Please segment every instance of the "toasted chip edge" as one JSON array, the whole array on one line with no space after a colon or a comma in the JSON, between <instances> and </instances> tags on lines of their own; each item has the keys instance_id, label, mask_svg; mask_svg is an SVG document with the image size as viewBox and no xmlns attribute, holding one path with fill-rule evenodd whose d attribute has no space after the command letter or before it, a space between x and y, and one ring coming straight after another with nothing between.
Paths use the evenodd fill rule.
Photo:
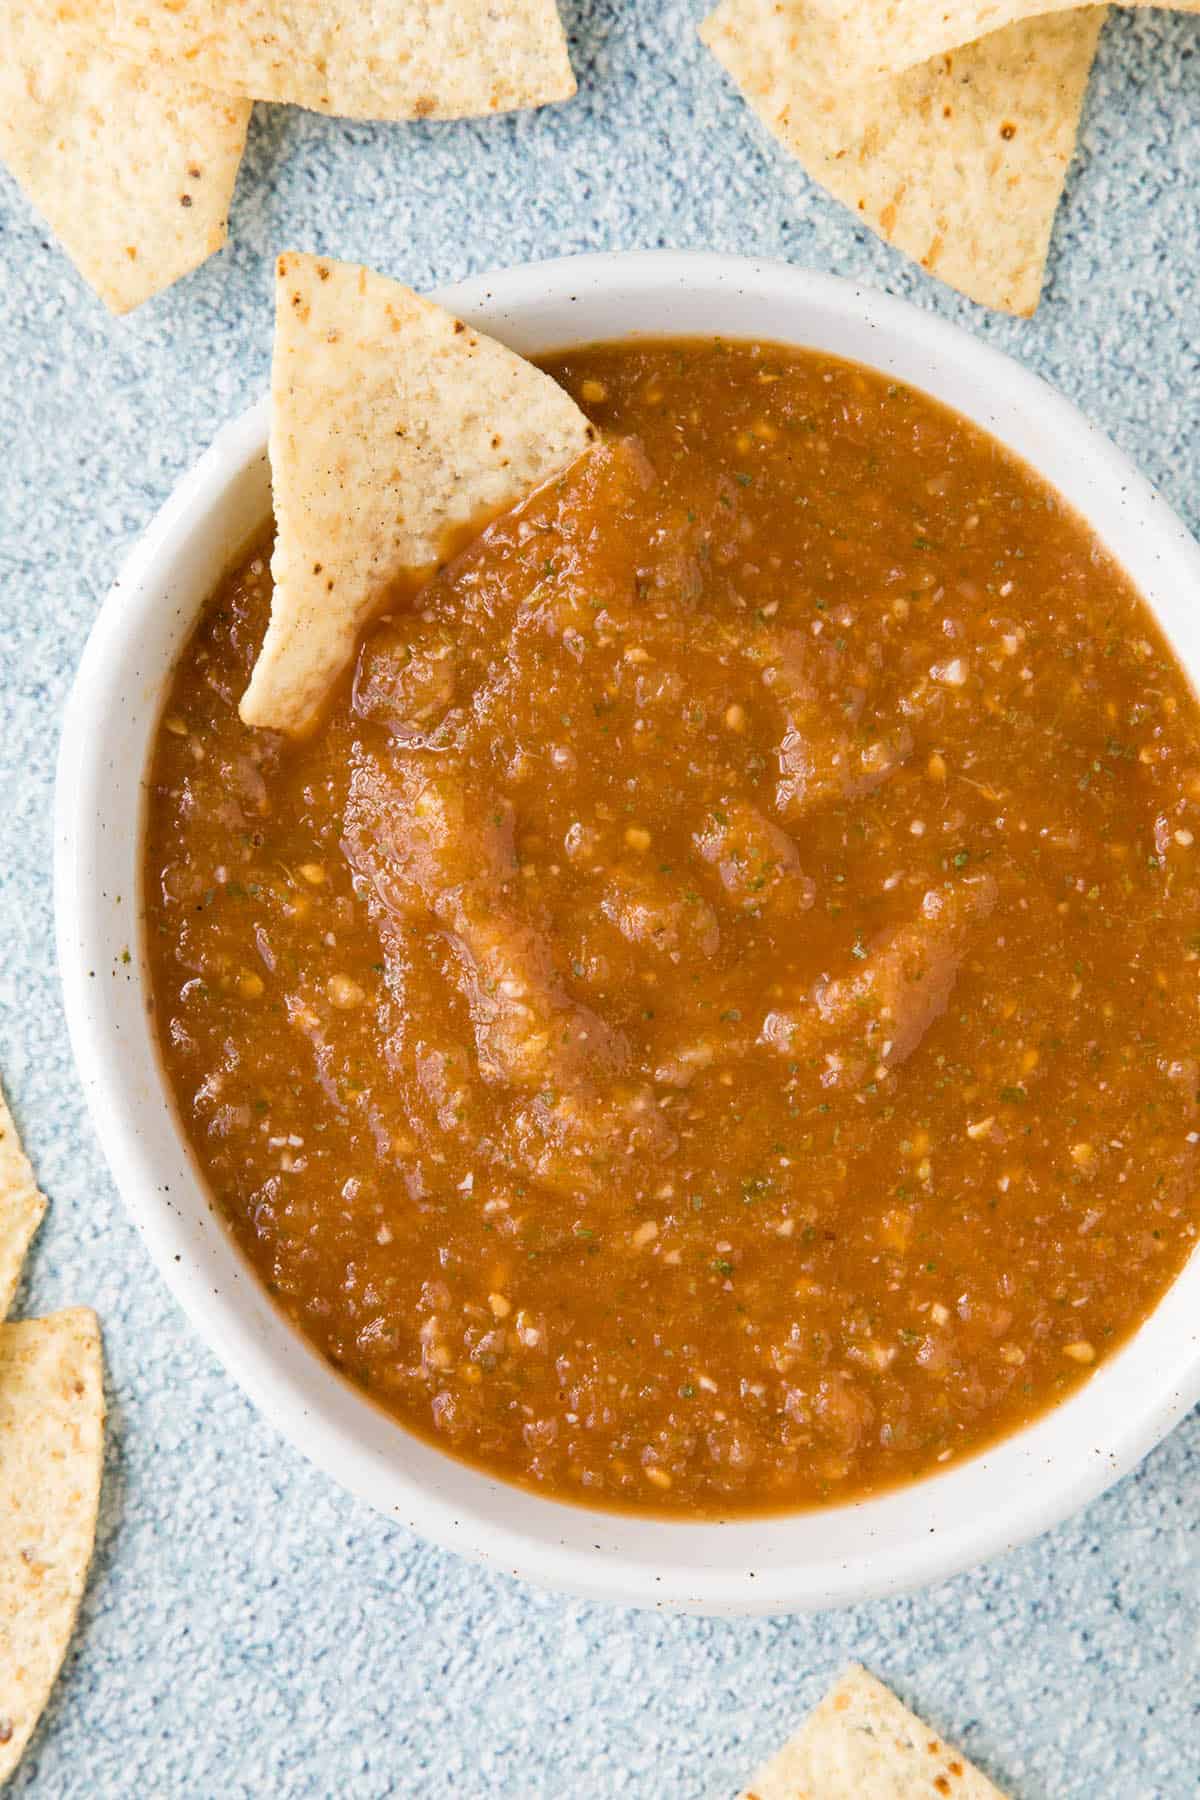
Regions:
<instances>
[{"instance_id":1,"label":"toasted chip edge","mask_svg":"<svg viewBox=\"0 0 1200 1800\"><path fill-rule=\"evenodd\" d=\"M78 1306L38 1319L0 1325L0 1715L9 1731L0 1748L0 1786L16 1767L43 1714L70 1645L93 1554L101 1490L105 1417L101 1336L95 1312Z\"/></svg>"}]
</instances>

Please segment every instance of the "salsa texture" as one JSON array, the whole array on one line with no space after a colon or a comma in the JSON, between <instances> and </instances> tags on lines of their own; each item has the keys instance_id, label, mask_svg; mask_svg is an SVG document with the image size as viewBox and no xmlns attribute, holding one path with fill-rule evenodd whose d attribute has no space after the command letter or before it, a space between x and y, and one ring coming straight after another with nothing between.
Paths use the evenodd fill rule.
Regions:
<instances>
[{"instance_id":1,"label":"salsa texture","mask_svg":"<svg viewBox=\"0 0 1200 1800\"><path fill-rule=\"evenodd\" d=\"M320 730L303 744L243 727L236 714L270 607L269 542L258 544L214 594L176 670L151 769L145 844L146 939L162 1055L187 1133L218 1205L276 1302L332 1363L411 1429L478 1465L559 1498L708 1517L839 1502L951 1465L1062 1399L1139 1324L1194 1247L1200 1094L1200 735L1194 695L1138 594L1076 515L1000 445L926 396L844 361L770 345L684 340L597 346L546 362L601 429L601 445L488 529L412 601L376 622Z\"/></svg>"}]
</instances>

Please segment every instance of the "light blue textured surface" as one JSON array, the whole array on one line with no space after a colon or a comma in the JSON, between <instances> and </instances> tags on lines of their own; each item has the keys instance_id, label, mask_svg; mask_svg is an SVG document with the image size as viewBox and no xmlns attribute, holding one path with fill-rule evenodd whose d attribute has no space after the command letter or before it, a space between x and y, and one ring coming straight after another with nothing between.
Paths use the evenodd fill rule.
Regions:
<instances>
[{"instance_id":1,"label":"light blue textured surface","mask_svg":"<svg viewBox=\"0 0 1200 1800\"><path fill-rule=\"evenodd\" d=\"M688 245L777 256L871 281L962 322L1052 380L1106 429L1196 528L1200 509L1200 18L1116 14L1107 26L1040 312L1032 323L990 317L929 282L822 197L757 128L694 38L692 0L564 0L581 94L565 108L497 122L383 128L258 108L224 255L124 323L113 323L77 279L8 180L0 175L0 642L0 1068L52 1207L18 1305L26 1312L90 1301L103 1320L110 1377L109 1451L99 1551L74 1650L13 1791L42 1796L421 1796L705 1800L728 1796L852 1656L865 1660L1024 1800L1183 1800L1200 1792L1200 1418L1194 1415L1129 1480L1039 1543L918 1596L817 1618L730 1623L650 1616L542 1596L429 1549L348 1499L275 1437L191 1335L153 1270L101 1164L70 1063L54 968L50 885L52 772L59 716L88 627L121 558L177 478L223 421L263 390L269 366L271 255L289 245L361 259L424 287L490 267L585 249Z\"/></svg>"}]
</instances>

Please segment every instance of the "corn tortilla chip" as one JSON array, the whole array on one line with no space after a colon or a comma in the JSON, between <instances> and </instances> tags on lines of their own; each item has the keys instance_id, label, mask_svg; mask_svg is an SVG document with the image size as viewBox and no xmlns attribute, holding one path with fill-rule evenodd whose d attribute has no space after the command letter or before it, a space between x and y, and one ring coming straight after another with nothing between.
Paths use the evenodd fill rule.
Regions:
<instances>
[{"instance_id":1,"label":"corn tortilla chip","mask_svg":"<svg viewBox=\"0 0 1200 1800\"><path fill-rule=\"evenodd\" d=\"M758 1770L738 1800L1005 1800L1000 1790L899 1702L891 1692L859 1665L850 1666L797 1732L770 1761Z\"/></svg>"},{"instance_id":2,"label":"corn tortilla chip","mask_svg":"<svg viewBox=\"0 0 1200 1800\"><path fill-rule=\"evenodd\" d=\"M290 103L341 116L389 120L473 116L535 106L568 98L576 91L564 33L554 0L371 0L240 0L236 7L224 0L106 0L112 44L136 59L183 72L221 92Z\"/></svg>"},{"instance_id":3,"label":"corn tortilla chip","mask_svg":"<svg viewBox=\"0 0 1200 1800\"><path fill-rule=\"evenodd\" d=\"M101 1478L104 1411L100 1336L95 1314L77 1307L41 1319L0 1326L0 1786L13 1771L47 1701L70 1640L93 1549Z\"/></svg>"},{"instance_id":4,"label":"corn tortilla chip","mask_svg":"<svg viewBox=\"0 0 1200 1800\"><path fill-rule=\"evenodd\" d=\"M847 88L833 84L838 49L806 0L724 0L702 25L700 34L766 125L812 176L882 238L979 303L1027 316L1039 299L1053 218L1074 148L1087 81L1106 7L1085 8L1009 28L950 56L938 57L901 75Z\"/></svg>"},{"instance_id":5,"label":"corn tortilla chip","mask_svg":"<svg viewBox=\"0 0 1200 1800\"><path fill-rule=\"evenodd\" d=\"M24 1152L4 1095L0 1088L0 1323L5 1318L18 1284L25 1254L46 1209L46 1200L37 1187L31 1166Z\"/></svg>"},{"instance_id":6,"label":"corn tortilla chip","mask_svg":"<svg viewBox=\"0 0 1200 1800\"><path fill-rule=\"evenodd\" d=\"M507 509L578 456L594 438L594 429L566 393L533 365L401 285L364 268L306 255L285 254L278 261L270 439L270 453L277 538L271 567L275 585L269 627L239 711L245 723L300 734L312 725L333 683L351 660L360 629L402 585L432 573L454 536Z\"/></svg>"},{"instance_id":7,"label":"corn tortilla chip","mask_svg":"<svg viewBox=\"0 0 1200 1800\"><path fill-rule=\"evenodd\" d=\"M245 140L250 102L221 96L166 69L142 69L90 41L81 19L56 21L16 3L4 8L0 24L0 155L84 277L115 313L127 311L196 267L224 244L228 209Z\"/></svg>"},{"instance_id":8,"label":"corn tortilla chip","mask_svg":"<svg viewBox=\"0 0 1200 1800\"><path fill-rule=\"evenodd\" d=\"M1079 0L942 0L934 6L926 0L811 0L812 13L823 21L837 40L842 82L886 72L897 72L969 43L1012 24L1077 7ZM1135 8L1152 6L1190 12L1200 11L1200 0L1121 0L1122 5Z\"/></svg>"}]
</instances>

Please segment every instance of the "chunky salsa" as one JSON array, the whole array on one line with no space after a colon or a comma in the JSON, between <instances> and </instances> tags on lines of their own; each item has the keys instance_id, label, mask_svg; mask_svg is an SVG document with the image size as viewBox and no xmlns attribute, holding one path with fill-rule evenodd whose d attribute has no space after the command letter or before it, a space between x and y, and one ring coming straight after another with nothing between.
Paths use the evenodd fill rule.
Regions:
<instances>
[{"instance_id":1,"label":"chunky salsa","mask_svg":"<svg viewBox=\"0 0 1200 1800\"><path fill-rule=\"evenodd\" d=\"M220 585L179 663L153 760L145 846L146 937L163 1056L187 1131L218 1204L276 1301L334 1365L410 1428L476 1464L560 1498L708 1516L844 1501L947 1466L1059 1401L1138 1324L1192 1251L1200 1215L1194 1171L1200 1120L1200 719L1187 681L1127 578L1052 491L989 437L920 393L837 359L775 345L685 340L598 345L546 363L601 428L600 446L485 531L410 604L377 621L319 732L299 745L240 725L236 707L263 634L271 588L265 539Z\"/></svg>"}]
</instances>

